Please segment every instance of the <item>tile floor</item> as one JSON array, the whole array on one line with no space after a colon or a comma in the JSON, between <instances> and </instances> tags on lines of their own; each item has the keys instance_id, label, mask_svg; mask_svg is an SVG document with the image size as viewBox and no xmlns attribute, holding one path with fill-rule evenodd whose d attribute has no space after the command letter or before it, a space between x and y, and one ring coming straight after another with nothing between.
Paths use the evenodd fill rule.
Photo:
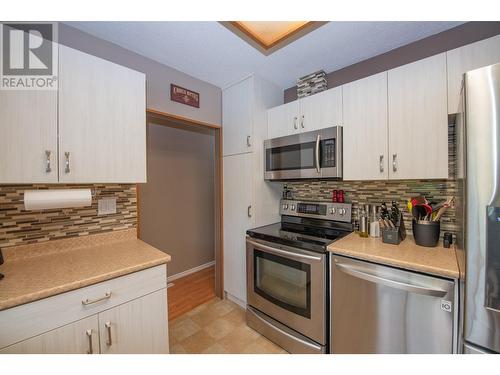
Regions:
<instances>
[{"instance_id":1,"label":"tile floor","mask_svg":"<svg viewBox=\"0 0 500 375\"><path fill-rule=\"evenodd\" d=\"M210 354L287 354L287 352L247 326L245 320L245 311L239 306L231 301L215 298L210 301L201 305L169 322L170 354L199 354L203 353Z\"/></svg>"}]
</instances>

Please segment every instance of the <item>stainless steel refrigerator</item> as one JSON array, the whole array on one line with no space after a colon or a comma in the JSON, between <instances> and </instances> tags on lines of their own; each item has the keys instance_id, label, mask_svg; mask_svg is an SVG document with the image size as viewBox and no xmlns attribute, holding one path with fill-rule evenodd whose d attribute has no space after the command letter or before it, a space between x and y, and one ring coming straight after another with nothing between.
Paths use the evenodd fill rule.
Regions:
<instances>
[{"instance_id":1,"label":"stainless steel refrigerator","mask_svg":"<svg viewBox=\"0 0 500 375\"><path fill-rule=\"evenodd\" d=\"M457 119L457 175L459 192L457 213L461 229L457 235L459 249L465 251L466 262L464 328L463 332L465 353L500 353L500 63L468 72L464 76L461 105Z\"/></svg>"}]
</instances>

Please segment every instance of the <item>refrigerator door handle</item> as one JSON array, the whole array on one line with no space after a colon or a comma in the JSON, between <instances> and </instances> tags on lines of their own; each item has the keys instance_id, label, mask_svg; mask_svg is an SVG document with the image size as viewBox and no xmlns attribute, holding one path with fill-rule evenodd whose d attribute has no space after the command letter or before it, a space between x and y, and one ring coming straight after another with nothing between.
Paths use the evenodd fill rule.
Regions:
<instances>
[{"instance_id":1,"label":"refrigerator door handle","mask_svg":"<svg viewBox=\"0 0 500 375\"><path fill-rule=\"evenodd\" d=\"M402 290L413 293L430 296L437 297L444 297L448 292L440 289L436 289L430 288L388 279L378 276L361 271L357 269L352 266L340 263L337 259L334 259L335 265L343 272L352 276L358 278L374 283L378 284L382 284L390 287Z\"/></svg>"}]
</instances>

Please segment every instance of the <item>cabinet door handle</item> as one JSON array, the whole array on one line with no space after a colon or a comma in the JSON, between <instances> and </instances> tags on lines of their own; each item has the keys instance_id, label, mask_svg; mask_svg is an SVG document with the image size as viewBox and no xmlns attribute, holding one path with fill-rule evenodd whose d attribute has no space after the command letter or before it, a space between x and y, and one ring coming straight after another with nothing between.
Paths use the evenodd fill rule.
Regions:
<instances>
[{"instance_id":1,"label":"cabinet door handle","mask_svg":"<svg viewBox=\"0 0 500 375\"><path fill-rule=\"evenodd\" d=\"M70 173L70 152L65 152L65 173Z\"/></svg>"},{"instance_id":2,"label":"cabinet door handle","mask_svg":"<svg viewBox=\"0 0 500 375\"><path fill-rule=\"evenodd\" d=\"M384 171L384 167L383 163L384 155L380 155L379 160L379 165L380 173L383 173Z\"/></svg>"},{"instance_id":3,"label":"cabinet door handle","mask_svg":"<svg viewBox=\"0 0 500 375\"><path fill-rule=\"evenodd\" d=\"M294 129L298 129L297 121L297 117L294 117Z\"/></svg>"},{"instance_id":4,"label":"cabinet door handle","mask_svg":"<svg viewBox=\"0 0 500 375\"><path fill-rule=\"evenodd\" d=\"M251 137L249 134L246 139L247 145L247 147L251 147Z\"/></svg>"},{"instance_id":5,"label":"cabinet door handle","mask_svg":"<svg viewBox=\"0 0 500 375\"><path fill-rule=\"evenodd\" d=\"M86 329L86 333L88 340L88 347L87 354L93 354L93 350L92 337L93 330L92 329L88 329L87 331Z\"/></svg>"},{"instance_id":6,"label":"cabinet door handle","mask_svg":"<svg viewBox=\"0 0 500 375\"><path fill-rule=\"evenodd\" d=\"M251 212L252 207L250 204L247 208L247 213L248 217L252 217L252 213Z\"/></svg>"},{"instance_id":7,"label":"cabinet door handle","mask_svg":"<svg viewBox=\"0 0 500 375\"><path fill-rule=\"evenodd\" d=\"M397 172L397 154L393 154L393 155L392 159L393 158L392 162L393 172Z\"/></svg>"},{"instance_id":8,"label":"cabinet door handle","mask_svg":"<svg viewBox=\"0 0 500 375\"><path fill-rule=\"evenodd\" d=\"M93 304L101 301L106 300L110 298L112 294L111 290L110 292L106 292L104 296L96 299L91 300L87 298L86 300L82 300L82 305L86 306L87 305Z\"/></svg>"},{"instance_id":9,"label":"cabinet door handle","mask_svg":"<svg viewBox=\"0 0 500 375\"><path fill-rule=\"evenodd\" d=\"M306 127L304 125L304 115L302 115L301 118L301 128L302 128Z\"/></svg>"},{"instance_id":10,"label":"cabinet door handle","mask_svg":"<svg viewBox=\"0 0 500 375\"><path fill-rule=\"evenodd\" d=\"M46 150L45 152L46 158L46 167L45 171L46 173L50 173L52 171L51 168L51 159L50 161L51 152L50 150Z\"/></svg>"},{"instance_id":11,"label":"cabinet door handle","mask_svg":"<svg viewBox=\"0 0 500 375\"><path fill-rule=\"evenodd\" d=\"M105 323L105 326L107 330L107 339L106 344L107 346L111 346L112 344L111 324L111 322L110 321L109 321Z\"/></svg>"}]
</instances>

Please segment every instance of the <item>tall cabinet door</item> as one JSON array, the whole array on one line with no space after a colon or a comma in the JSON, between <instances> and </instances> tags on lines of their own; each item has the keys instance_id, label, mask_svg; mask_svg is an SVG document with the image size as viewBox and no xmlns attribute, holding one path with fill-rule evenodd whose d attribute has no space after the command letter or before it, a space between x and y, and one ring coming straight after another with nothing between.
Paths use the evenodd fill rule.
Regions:
<instances>
[{"instance_id":1,"label":"tall cabinet door","mask_svg":"<svg viewBox=\"0 0 500 375\"><path fill-rule=\"evenodd\" d=\"M460 97L462 77L465 72L493 64L500 63L500 34L493 37L460 47L456 49L447 52L448 95L448 113L457 113Z\"/></svg>"},{"instance_id":2,"label":"tall cabinet door","mask_svg":"<svg viewBox=\"0 0 500 375\"><path fill-rule=\"evenodd\" d=\"M292 102L272 108L268 110L268 138L274 138L294 134L300 132L299 123L299 101L297 100Z\"/></svg>"},{"instance_id":3,"label":"tall cabinet door","mask_svg":"<svg viewBox=\"0 0 500 375\"><path fill-rule=\"evenodd\" d=\"M248 152L252 152L253 118L253 79L250 77L223 90L222 94L223 106L223 112L222 123L224 136L223 137L223 156Z\"/></svg>"},{"instance_id":4,"label":"tall cabinet door","mask_svg":"<svg viewBox=\"0 0 500 375\"><path fill-rule=\"evenodd\" d=\"M224 288L228 293L242 301L246 301L246 244L245 239L247 230L253 227L253 172L252 155L248 153L224 157L224 276Z\"/></svg>"},{"instance_id":5,"label":"tall cabinet door","mask_svg":"<svg viewBox=\"0 0 500 375\"><path fill-rule=\"evenodd\" d=\"M58 182L57 157L57 91L14 91L0 90L0 184L15 183L54 183Z\"/></svg>"},{"instance_id":6,"label":"tall cabinet door","mask_svg":"<svg viewBox=\"0 0 500 375\"><path fill-rule=\"evenodd\" d=\"M162 289L148 295L99 313L99 331L102 354L165 354L169 352L168 341L167 298L166 289Z\"/></svg>"},{"instance_id":7,"label":"tall cabinet door","mask_svg":"<svg viewBox=\"0 0 500 375\"><path fill-rule=\"evenodd\" d=\"M301 132L305 132L335 126L341 126L343 122L342 107L342 87L340 86L300 99L300 106L299 127Z\"/></svg>"},{"instance_id":8,"label":"tall cabinet door","mask_svg":"<svg viewBox=\"0 0 500 375\"><path fill-rule=\"evenodd\" d=\"M31 338L5 348L0 350L0 354L99 354L100 350L99 344L98 321L97 314Z\"/></svg>"},{"instance_id":9,"label":"tall cabinet door","mask_svg":"<svg viewBox=\"0 0 500 375\"><path fill-rule=\"evenodd\" d=\"M388 101L389 145L389 178L394 179L441 179L448 178L448 129L447 104L446 55L443 53L421 60L388 71Z\"/></svg>"},{"instance_id":10,"label":"tall cabinet door","mask_svg":"<svg viewBox=\"0 0 500 375\"><path fill-rule=\"evenodd\" d=\"M344 180L382 180L388 178L388 146L387 133L388 129L387 116L387 72L384 72L344 85L343 90L343 176Z\"/></svg>"},{"instance_id":11,"label":"tall cabinet door","mask_svg":"<svg viewBox=\"0 0 500 375\"><path fill-rule=\"evenodd\" d=\"M141 73L65 46L61 45L59 51L59 152L60 182L72 183L79 182L120 182L125 183L146 182L146 143L145 76Z\"/></svg>"}]
</instances>

